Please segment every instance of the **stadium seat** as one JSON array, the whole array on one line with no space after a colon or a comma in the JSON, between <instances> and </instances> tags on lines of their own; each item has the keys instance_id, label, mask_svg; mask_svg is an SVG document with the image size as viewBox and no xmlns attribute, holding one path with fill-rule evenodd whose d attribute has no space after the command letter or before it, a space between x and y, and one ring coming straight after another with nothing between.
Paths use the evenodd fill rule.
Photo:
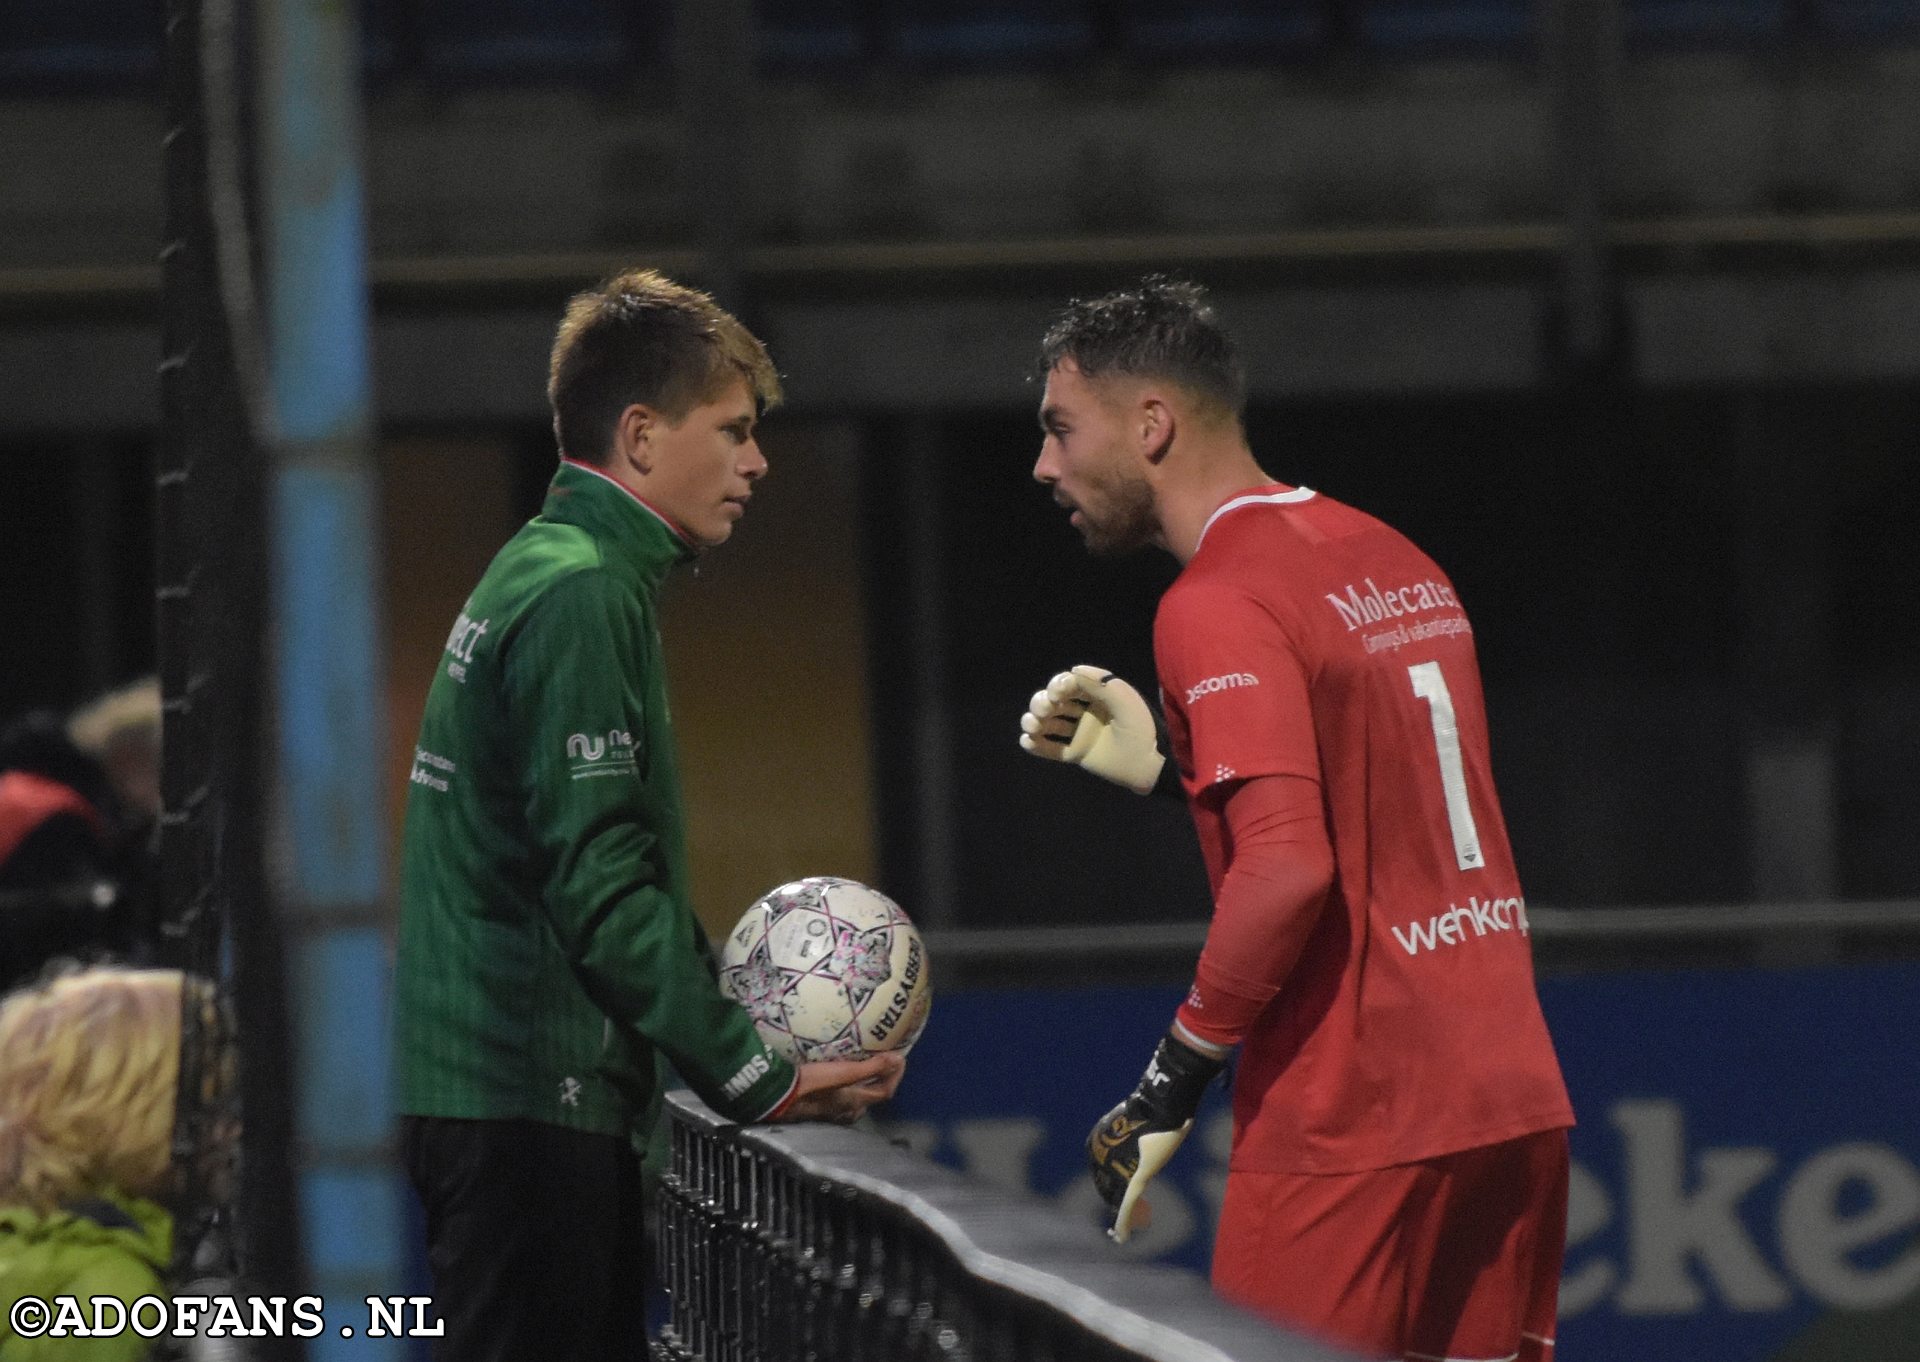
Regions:
<instances>
[{"instance_id":1,"label":"stadium seat","mask_svg":"<svg viewBox=\"0 0 1920 1362\"><path fill-rule=\"evenodd\" d=\"M400 25L399 0L360 0L360 37L363 78L370 83L378 82L401 71L406 46Z\"/></svg>"},{"instance_id":2,"label":"stadium seat","mask_svg":"<svg viewBox=\"0 0 1920 1362\"><path fill-rule=\"evenodd\" d=\"M561 77L616 69L626 62L630 48L625 5L618 0L422 0L417 10L424 61L429 72L444 75L525 78Z\"/></svg>"},{"instance_id":3,"label":"stadium seat","mask_svg":"<svg viewBox=\"0 0 1920 1362\"><path fill-rule=\"evenodd\" d=\"M1813 21L1821 32L1829 36L1851 40L1892 40L1920 38L1920 5L1911 0L1810 0Z\"/></svg>"},{"instance_id":4,"label":"stadium seat","mask_svg":"<svg viewBox=\"0 0 1920 1362\"><path fill-rule=\"evenodd\" d=\"M1369 46L1392 51L1432 49L1502 50L1520 47L1530 41L1535 33L1533 0L1362 0L1360 30L1363 41Z\"/></svg>"},{"instance_id":5,"label":"stadium seat","mask_svg":"<svg viewBox=\"0 0 1920 1362\"><path fill-rule=\"evenodd\" d=\"M845 67L867 55L860 0L755 0L761 62L770 69L782 71Z\"/></svg>"},{"instance_id":6,"label":"stadium seat","mask_svg":"<svg viewBox=\"0 0 1920 1362\"><path fill-rule=\"evenodd\" d=\"M156 81L160 73L163 26L162 10L157 0L95 0L83 5L67 0L3 0L0 4L0 85L15 88L67 88L96 90Z\"/></svg>"},{"instance_id":7,"label":"stadium seat","mask_svg":"<svg viewBox=\"0 0 1920 1362\"><path fill-rule=\"evenodd\" d=\"M1148 59L1161 56L1227 61L1309 52L1321 46L1327 38L1327 0L1191 0L1187 3L1167 4L1160 0L1128 0L1124 7L1129 45L1137 56Z\"/></svg>"},{"instance_id":8,"label":"stadium seat","mask_svg":"<svg viewBox=\"0 0 1920 1362\"><path fill-rule=\"evenodd\" d=\"M1624 0L1623 21L1627 40L1638 43L1735 44L1777 36L1784 31L1788 17L1788 0Z\"/></svg>"},{"instance_id":9,"label":"stadium seat","mask_svg":"<svg viewBox=\"0 0 1920 1362\"><path fill-rule=\"evenodd\" d=\"M896 0L890 7L897 53L910 60L939 65L1022 65L1091 54L1096 41L1087 0Z\"/></svg>"}]
</instances>

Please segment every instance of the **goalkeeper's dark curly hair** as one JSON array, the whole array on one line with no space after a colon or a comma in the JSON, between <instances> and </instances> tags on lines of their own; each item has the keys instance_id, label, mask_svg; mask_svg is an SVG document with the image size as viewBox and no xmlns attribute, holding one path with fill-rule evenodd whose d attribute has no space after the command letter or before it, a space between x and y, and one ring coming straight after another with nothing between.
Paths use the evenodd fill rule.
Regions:
<instances>
[{"instance_id":1,"label":"goalkeeper's dark curly hair","mask_svg":"<svg viewBox=\"0 0 1920 1362\"><path fill-rule=\"evenodd\" d=\"M1224 414L1239 419L1246 405L1246 377L1235 344L1218 319L1205 290L1197 284L1162 274L1148 275L1138 286L1092 299L1074 299L1044 335L1036 373L1040 379L1067 358L1089 380L1114 375L1170 379Z\"/></svg>"}]
</instances>

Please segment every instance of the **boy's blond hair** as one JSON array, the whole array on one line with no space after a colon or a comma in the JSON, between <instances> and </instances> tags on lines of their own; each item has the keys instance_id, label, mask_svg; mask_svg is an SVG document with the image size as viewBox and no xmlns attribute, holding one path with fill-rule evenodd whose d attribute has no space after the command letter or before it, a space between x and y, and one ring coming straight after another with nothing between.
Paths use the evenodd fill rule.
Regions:
<instances>
[{"instance_id":1,"label":"boy's blond hair","mask_svg":"<svg viewBox=\"0 0 1920 1362\"><path fill-rule=\"evenodd\" d=\"M17 992L0 1004L0 1202L49 1210L65 1201L111 1189L127 1195L156 1196L167 1190L179 1065L183 976L179 971L104 967L75 972Z\"/></svg>"},{"instance_id":2,"label":"boy's blond hair","mask_svg":"<svg viewBox=\"0 0 1920 1362\"><path fill-rule=\"evenodd\" d=\"M565 311L551 351L547 392L561 455L589 463L602 463L609 454L616 420L629 405L654 407L671 423L678 423L692 408L717 399L731 382L743 379L761 411L778 404L782 395L779 377L762 342L704 292L674 282L655 270L629 270L573 297Z\"/></svg>"}]
</instances>

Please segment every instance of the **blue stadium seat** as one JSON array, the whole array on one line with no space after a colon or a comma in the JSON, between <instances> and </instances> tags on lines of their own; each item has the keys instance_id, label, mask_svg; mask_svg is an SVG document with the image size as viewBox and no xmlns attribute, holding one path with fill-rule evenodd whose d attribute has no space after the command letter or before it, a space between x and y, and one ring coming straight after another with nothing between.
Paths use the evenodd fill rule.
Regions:
<instances>
[{"instance_id":1,"label":"blue stadium seat","mask_svg":"<svg viewBox=\"0 0 1920 1362\"><path fill-rule=\"evenodd\" d=\"M775 70L842 67L854 64L865 54L865 40L861 27L861 6L858 0L755 0L762 63Z\"/></svg>"},{"instance_id":2,"label":"blue stadium seat","mask_svg":"<svg viewBox=\"0 0 1920 1362\"><path fill-rule=\"evenodd\" d=\"M419 7L420 38L428 71L443 74L495 77L557 77L613 70L625 64L629 50L625 5L618 0L423 0Z\"/></svg>"},{"instance_id":3,"label":"blue stadium seat","mask_svg":"<svg viewBox=\"0 0 1920 1362\"><path fill-rule=\"evenodd\" d=\"M895 0L891 6L896 50L905 58L937 64L1018 65L1090 54L1096 40L1085 0Z\"/></svg>"},{"instance_id":4,"label":"blue stadium seat","mask_svg":"<svg viewBox=\"0 0 1920 1362\"><path fill-rule=\"evenodd\" d=\"M1426 49L1468 49L1503 50L1521 47L1534 37L1534 3L1530 0L1362 0L1360 29L1363 40L1369 46L1391 50Z\"/></svg>"},{"instance_id":5,"label":"blue stadium seat","mask_svg":"<svg viewBox=\"0 0 1920 1362\"><path fill-rule=\"evenodd\" d=\"M1788 0L1624 0L1623 19L1627 40L1635 42L1720 43L1735 44L1777 36L1784 31L1788 18Z\"/></svg>"},{"instance_id":6,"label":"blue stadium seat","mask_svg":"<svg viewBox=\"0 0 1920 1362\"><path fill-rule=\"evenodd\" d=\"M1838 38L1856 40L1896 40L1920 37L1920 5L1913 0L1811 0L1812 17L1822 32Z\"/></svg>"},{"instance_id":7,"label":"blue stadium seat","mask_svg":"<svg viewBox=\"0 0 1920 1362\"><path fill-rule=\"evenodd\" d=\"M0 84L17 87L124 88L127 84L158 80L161 64L163 17L159 0L92 0L84 5L71 0L0 0Z\"/></svg>"},{"instance_id":8,"label":"blue stadium seat","mask_svg":"<svg viewBox=\"0 0 1920 1362\"><path fill-rule=\"evenodd\" d=\"M1328 7L1326 0L1189 0L1171 5L1162 0L1128 0L1126 7L1129 41L1136 55L1149 59L1161 55L1226 61L1311 51L1325 42Z\"/></svg>"}]
</instances>

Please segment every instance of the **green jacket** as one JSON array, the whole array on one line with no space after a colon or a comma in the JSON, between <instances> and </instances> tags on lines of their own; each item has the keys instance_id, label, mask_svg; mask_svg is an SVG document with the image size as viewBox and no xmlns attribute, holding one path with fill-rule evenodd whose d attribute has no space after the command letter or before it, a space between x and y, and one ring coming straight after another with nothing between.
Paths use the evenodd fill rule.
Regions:
<instances>
[{"instance_id":1,"label":"green jacket","mask_svg":"<svg viewBox=\"0 0 1920 1362\"><path fill-rule=\"evenodd\" d=\"M763 1117L791 1091L795 1070L761 1041L745 1011L718 991L705 938L689 906L682 804L656 618L656 593L669 568L693 554L676 530L626 489L594 470L566 461L556 473L543 509L494 558L453 627L430 692L414 757L404 836L396 991L399 1109L407 1114L480 1119L526 1118L597 1133L628 1133L653 1121L659 1054L716 1110L741 1121Z\"/></svg>"},{"instance_id":2,"label":"green jacket","mask_svg":"<svg viewBox=\"0 0 1920 1362\"><path fill-rule=\"evenodd\" d=\"M0 1207L0 1362L131 1362L148 1357L153 1342L128 1327L109 1337L24 1338L14 1332L10 1323L15 1302L30 1296L46 1301L58 1296L77 1297L87 1325L93 1324L92 1296L112 1297L128 1307L142 1295L169 1299L161 1274L168 1269L172 1251L172 1221L166 1211L149 1201L104 1194L45 1214L22 1207ZM102 1316L110 1327L115 1321L110 1313Z\"/></svg>"}]
</instances>

